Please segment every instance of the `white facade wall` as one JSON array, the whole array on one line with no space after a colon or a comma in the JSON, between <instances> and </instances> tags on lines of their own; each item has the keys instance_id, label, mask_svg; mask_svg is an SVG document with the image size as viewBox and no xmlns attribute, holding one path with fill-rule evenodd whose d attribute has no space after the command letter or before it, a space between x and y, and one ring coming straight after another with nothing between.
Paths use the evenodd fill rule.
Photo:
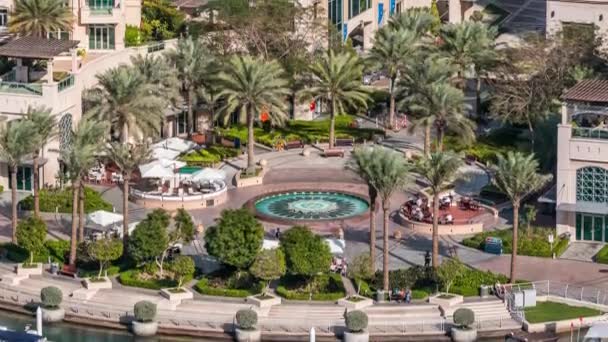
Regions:
<instances>
[{"instance_id":1,"label":"white facade wall","mask_svg":"<svg viewBox=\"0 0 608 342\"><path fill-rule=\"evenodd\" d=\"M595 24L599 29L599 33L605 35L608 31L608 2L604 0L588 0L584 1L564 0L561 1L547 0L547 16L546 21L548 34L553 34L561 30L562 23L574 23Z\"/></svg>"}]
</instances>

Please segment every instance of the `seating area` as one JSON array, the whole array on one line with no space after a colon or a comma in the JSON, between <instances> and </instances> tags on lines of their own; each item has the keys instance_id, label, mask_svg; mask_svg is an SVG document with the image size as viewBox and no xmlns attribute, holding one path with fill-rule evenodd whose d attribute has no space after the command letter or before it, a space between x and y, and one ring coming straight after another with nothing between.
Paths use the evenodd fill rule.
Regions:
<instances>
[{"instance_id":1,"label":"seating area","mask_svg":"<svg viewBox=\"0 0 608 342\"><path fill-rule=\"evenodd\" d=\"M343 158L345 155L345 154L344 150L340 149L335 149L335 148L333 149L325 149L323 152L323 156L327 158L330 157L339 157Z\"/></svg>"},{"instance_id":2,"label":"seating area","mask_svg":"<svg viewBox=\"0 0 608 342\"><path fill-rule=\"evenodd\" d=\"M102 185L122 184L124 180L122 174L115 165L107 165L99 164L89 170L85 178L85 182Z\"/></svg>"},{"instance_id":3,"label":"seating area","mask_svg":"<svg viewBox=\"0 0 608 342\"><path fill-rule=\"evenodd\" d=\"M439 211L440 215L438 219L439 224L448 225L452 225L456 223L466 223L471 217L475 216L477 211L482 209L480 203L469 197L461 197L456 204L454 195L451 193L439 198ZM400 213L406 218L411 221L431 224L433 220L432 208L432 204L427 197L420 194L419 193L401 206Z\"/></svg>"}]
</instances>

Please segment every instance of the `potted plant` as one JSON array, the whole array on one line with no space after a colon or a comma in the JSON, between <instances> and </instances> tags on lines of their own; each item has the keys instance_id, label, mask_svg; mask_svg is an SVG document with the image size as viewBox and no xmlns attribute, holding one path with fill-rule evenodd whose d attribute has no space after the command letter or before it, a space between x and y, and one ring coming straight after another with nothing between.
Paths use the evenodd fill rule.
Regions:
<instances>
[{"instance_id":1,"label":"potted plant","mask_svg":"<svg viewBox=\"0 0 608 342\"><path fill-rule=\"evenodd\" d=\"M87 289L107 289L112 288L112 283L107 276L107 269L105 274L103 273L105 265L119 258L123 253L123 245L122 240L115 238L112 239L100 239L89 244L87 250L90 258L99 262L99 271L97 276L85 279L84 284Z\"/></svg>"},{"instance_id":2,"label":"potted plant","mask_svg":"<svg viewBox=\"0 0 608 342\"><path fill-rule=\"evenodd\" d=\"M249 309L240 309L236 314L236 319L238 326L235 330L236 340L239 342L256 342L261 341L261 331L256 328L258 317L256 311Z\"/></svg>"},{"instance_id":3,"label":"potted plant","mask_svg":"<svg viewBox=\"0 0 608 342\"><path fill-rule=\"evenodd\" d=\"M161 289L161 294L172 302L176 302L193 298L193 293L183 288L183 283L186 278L191 276L195 271L195 265L192 259L186 256L177 256L170 265L170 270L174 273L174 278L177 282L177 286L173 288Z\"/></svg>"},{"instance_id":4,"label":"potted plant","mask_svg":"<svg viewBox=\"0 0 608 342\"><path fill-rule=\"evenodd\" d=\"M39 255L45 248L44 243L47 233L46 223L38 217L32 216L20 222L17 227L16 235L18 244L27 250L29 254L28 260L17 266L16 273L21 276L40 275L43 273L42 264L34 262L34 255Z\"/></svg>"},{"instance_id":5,"label":"potted plant","mask_svg":"<svg viewBox=\"0 0 608 342\"><path fill-rule=\"evenodd\" d=\"M63 320L65 316L65 312L63 308L59 307L62 301L62 292L59 288L52 286L41 288L41 302L42 320L45 322L58 322Z\"/></svg>"},{"instance_id":6,"label":"potted plant","mask_svg":"<svg viewBox=\"0 0 608 342\"><path fill-rule=\"evenodd\" d=\"M369 342L369 332L365 331L368 325L368 317L366 313L362 311L358 310L354 310L346 313L345 317L345 321L347 329L344 333L344 342Z\"/></svg>"},{"instance_id":7,"label":"potted plant","mask_svg":"<svg viewBox=\"0 0 608 342\"><path fill-rule=\"evenodd\" d=\"M254 303L259 307L269 307L273 305L281 304L281 299L282 298L270 295L268 290L271 281L278 279L286 274L286 266L285 257L282 249L261 250L250 268L251 274L257 278L265 281L265 286L262 293L255 296L249 296L247 300Z\"/></svg>"},{"instance_id":8,"label":"potted plant","mask_svg":"<svg viewBox=\"0 0 608 342\"><path fill-rule=\"evenodd\" d=\"M454 325L451 329L451 336L453 341L458 342L471 342L477 340L477 331L472 326L475 321L474 312L467 308L460 308L455 311L453 315Z\"/></svg>"},{"instance_id":9,"label":"potted plant","mask_svg":"<svg viewBox=\"0 0 608 342\"><path fill-rule=\"evenodd\" d=\"M132 330L135 335L140 336L152 336L156 334L158 329L158 322L155 321L157 311L157 307L155 303L150 302L145 300L137 302L134 306L134 312L135 320L132 321Z\"/></svg>"}]
</instances>

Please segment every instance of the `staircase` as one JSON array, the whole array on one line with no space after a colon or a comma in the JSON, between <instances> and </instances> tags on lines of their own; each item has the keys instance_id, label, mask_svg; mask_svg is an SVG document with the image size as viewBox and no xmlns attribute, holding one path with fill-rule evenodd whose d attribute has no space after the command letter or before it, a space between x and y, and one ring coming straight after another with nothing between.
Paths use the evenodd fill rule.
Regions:
<instances>
[{"instance_id":1,"label":"staircase","mask_svg":"<svg viewBox=\"0 0 608 342\"><path fill-rule=\"evenodd\" d=\"M521 324L514 319L509 311L501 300L495 299L483 300L466 302L445 311L444 314L448 322L453 323L453 312L460 308L467 308L472 310L475 314L476 327L478 331L497 330L517 330L521 329Z\"/></svg>"},{"instance_id":2,"label":"staircase","mask_svg":"<svg viewBox=\"0 0 608 342\"><path fill-rule=\"evenodd\" d=\"M591 262L593 258L599 251L604 245L603 243L587 242L571 242L568 247L566 251L560 256L560 259L566 259Z\"/></svg>"}]
</instances>

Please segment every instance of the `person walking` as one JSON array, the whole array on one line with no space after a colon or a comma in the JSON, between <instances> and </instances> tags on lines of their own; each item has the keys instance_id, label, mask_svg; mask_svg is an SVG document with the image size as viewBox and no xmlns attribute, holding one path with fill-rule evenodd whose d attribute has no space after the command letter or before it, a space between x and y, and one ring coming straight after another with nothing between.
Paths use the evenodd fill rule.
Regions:
<instances>
[{"instance_id":1,"label":"person walking","mask_svg":"<svg viewBox=\"0 0 608 342\"><path fill-rule=\"evenodd\" d=\"M424 263L425 261L424 267L430 267L431 257L431 255L429 251L427 250L424 257Z\"/></svg>"}]
</instances>

